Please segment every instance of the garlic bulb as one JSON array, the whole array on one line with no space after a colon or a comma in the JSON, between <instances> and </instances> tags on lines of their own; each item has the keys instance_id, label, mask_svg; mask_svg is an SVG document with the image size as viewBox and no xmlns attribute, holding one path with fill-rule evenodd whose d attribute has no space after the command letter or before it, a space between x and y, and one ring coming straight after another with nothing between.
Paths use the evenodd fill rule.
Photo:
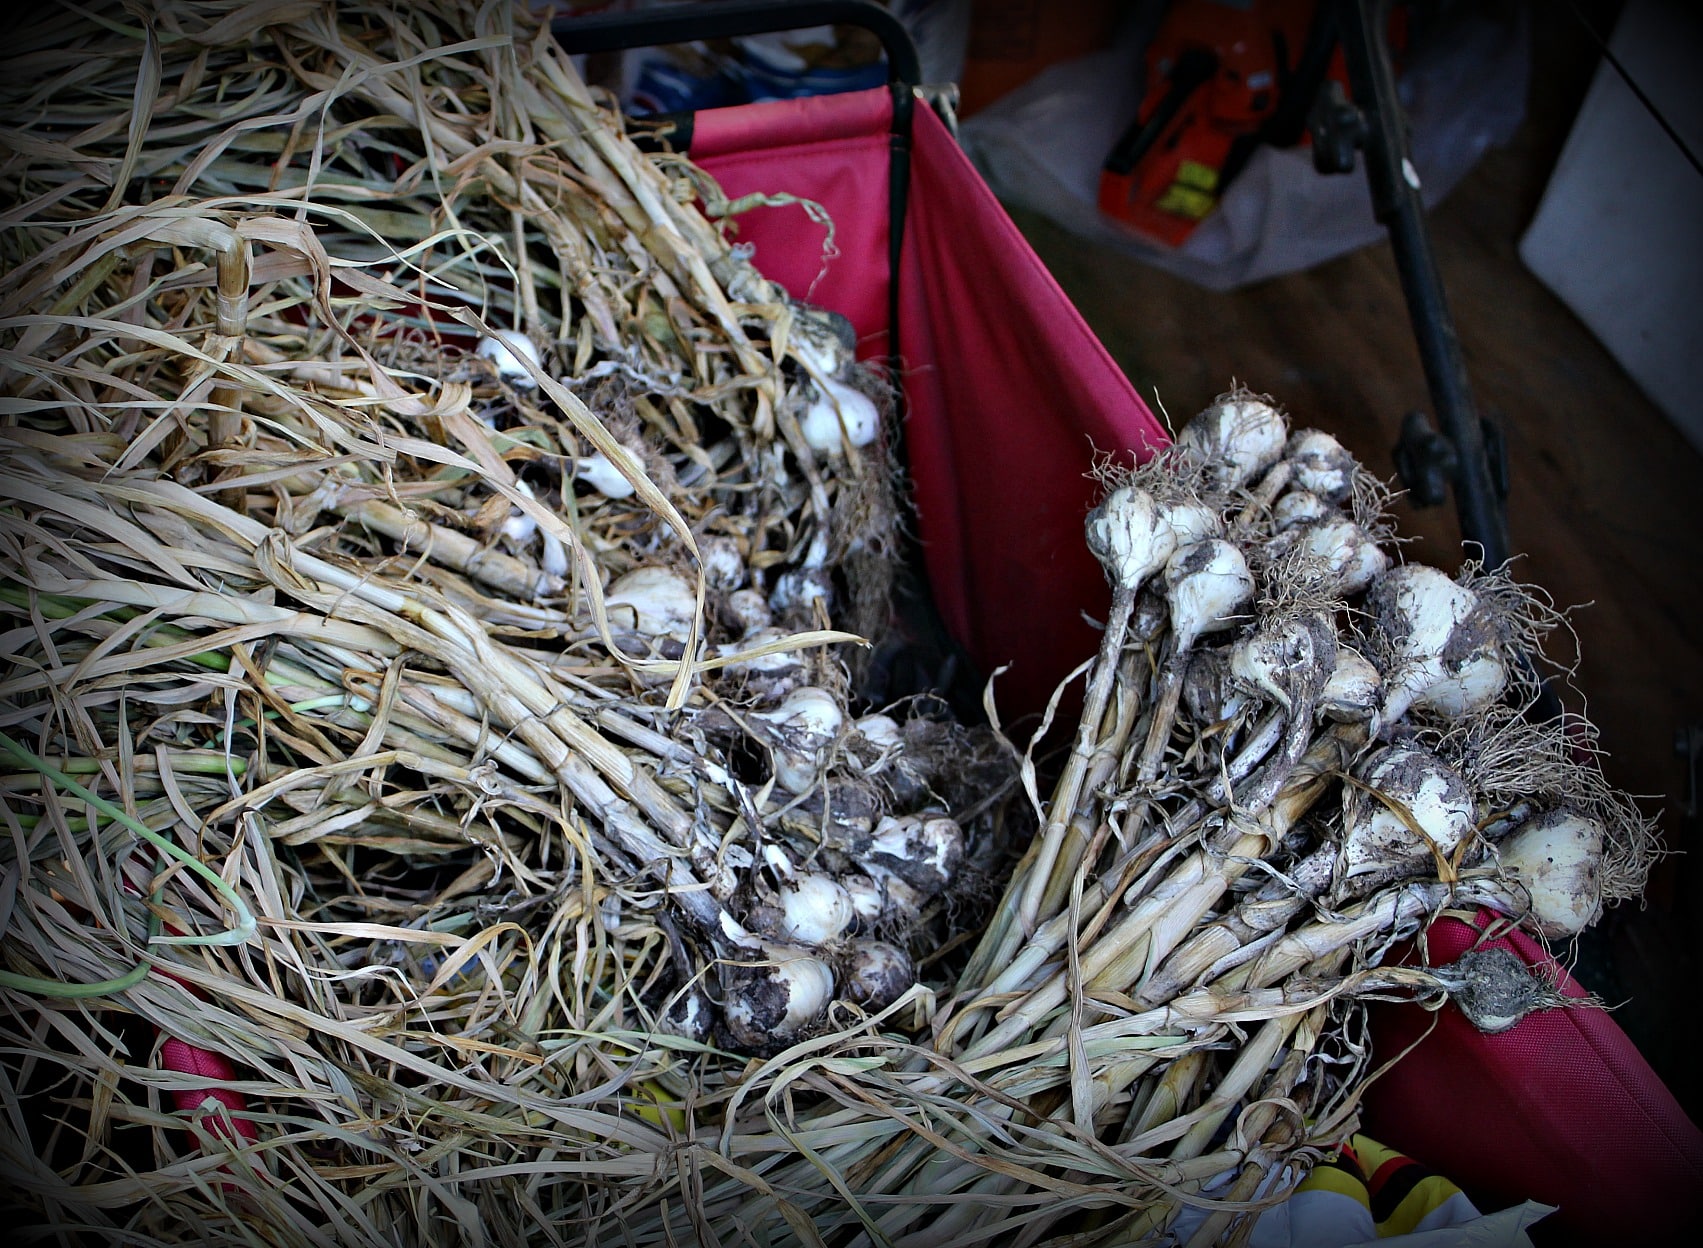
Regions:
<instances>
[{"instance_id":1,"label":"garlic bulb","mask_svg":"<svg viewBox=\"0 0 1703 1248\"><path fill-rule=\"evenodd\" d=\"M1281 412L1270 404L1244 391L1220 397L1188 422L1178 433L1175 444L1181 454L1192 462L1205 465L1209 478L1218 486L1232 488L1245 484L1281 458L1287 437L1287 424Z\"/></svg>"},{"instance_id":2,"label":"garlic bulb","mask_svg":"<svg viewBox=\"0 0 1703 1248\"><path fill-rule=\"evenodd\" d=\"M884 907L884 895L880 884L869 875L852 872L841 876L839 882L846 892L851 903L855 920L861 929L868 930L880 917Z\"/></svg>"},{"instance_id":3,"label":"garlic bulb","mask_svg":"<svg viewBox=\"0 0 1703 1248\"><path fill-rule=\"evenodd\" d=\"M1396 868L1425 866L1434 862L1437 854L1448 860L1475 829L1472 794L1464 779L1438 756L1420 745L1403 741L1375 752L1357 769L1360 785L1345 787L1342 805L1344 834L1340 861L1346 878Z\"/></svg>"},{"instance_id":4,"label":"garlic bulb","mask_svg":"<svg viewBox=\"0 0 1703 1248\"><path fill-rule=\"evenodd\" d=\"M542 362L539 348L529 337L517 330L497 330L493 335L480 337L476 348L477 356L492 361L499 379L518 389L532 389L536 384L526 366L527 362L537 367Z\"/></svg>"},{"instance_id":5,"label":"garlic bulb","mask_svg":"<svg viewBox=\"0 0 1703 1248\"><path fill-rule=\"evenodd\" d=\"M905 951L890 943L873 940L860 940L853 944L844 961L844 981L842 992L844 998L871 1010L880 1011L898 1000L917 981L914 965Z\"/></svg>"},{"instance_id":6,"label":"garlic bulb","mask_svg":"<svg viewBox=\"0 0 1703 1248\"><path fill-rule=\"evenodd\" d=\"M1317 495L1307 490L1291 490L1278 498L1271 508L1275 530L1282 532L1323 519L1332 513L1330 505Z\"/></svg>"},{"instance_id":7,"label":"garlic bulb","mask_svg":"<svg viewBox=\"0 0 1703 1248\"><path fill-rule=\"evenodd\" d=\"M746 658L727 664L726 670L731 673L774 675L803 667L797 650L784 650L767 654ZM717 644L716 653L722 657L732 656L790 636L785 630L773 627L757 628L744 635L739 641Z\"/></svg>"},{"instance_id":8,"label":"garlic bulb","mask_svg":"<svg viewBox=\"0 0 1703 1248\"><path fill-rule=\"evenodd\" d=\"M1357 462L1335 437L1319 429L1304 429L1293 434L1286 445L1284 457L1291 463L1293 485L1330 503L1341 503L1352 491Z\"/></svg>"},{"instance_id":9,"label":"garlic bulb","mask_svg":"<svg viewBox=\"0 0 1703 1248\"><path fill-rule=\"evenodd\" d=\"M603 453L575 459L575 480L585 483L609 498L617 500L626 498L635 493L635 487L614 465Z\"/></svg>"},{"instance_id":10,"label":"garlic bulb","mask_svg":"<svg viewBox=\"0 0 1703 1248\"><path fill-rule=\"evenodd\" d=\"M502 534L517 546L524 546L534 537L538 530L538 522L528 513L517 508L504 520L501 529ZM517 491L528 498L535 498L534 492L525 480L517 478L515 484Z\"/></svg>"},{"instance_id":11,"label":"garlic bulb","mask_svg":"<svg viewBox=\"0 0 1703 1248\"><path fill-rule=\"evenodd\" d=\"M1177 549L1167 562L1164 573L1177 654L1186 653L1201 634L1228 628L1253 595L1254 581L1239 547L1215 537Z\"/></svg>"},{"instance_id":12,"label":"garlic bulb","mask_svg":"<svg viewBox=\"0 0 1703 1248\"><path fill-rule=\"evenodd\" d=\"M1298 545L1323 564L1336 591L1346 597L1362 592L1389 568L1389 559L1373 537L1360 525L1346 516L1335 515L1292 529Z\"/></svg>"},{"instance_id":13,"label":"garlic bulb","mask_svg":"<svg viewBox=\"0 0 1703 1248\"><path fill-rule=\"evenodd\" d=\"M645 565L616 578L605 593L605 602L612 624L619 626L631 619L633 630L654 637L666 636L682 641L686 638L696 611L696 596L692 584L672 569L657 565Z\"/></svg>"},{"instance_id":14,"label":"garlic bulb","mask_svg":"<svg viewBox=\"0 0 1703 1248\"><path fill-rule=\"evenodd\" d=\"M793 323L788 339L788 349L809 371L819 377L840 379L855 363L856 331L851 321L842 314L810 305L794 304L793 309Z\"/></svg>"},{"instance_id":15,"label":"garlic bulb","mask_svg":"<svg viewBox=\"0 0 1703 1248\"><path fill-rule=\"evenodd\" d=\"M742 634L749 634L773 625L773 617L767 597L759 590L752 588L737 589L724 600L723 612Z\"/></svg>"},{"instance_id":16,"label":"garlic bulb","mask_svg":"<svg viewBox=\"0 0 1703 1248\"><path fill-rule=\"evenodd\" d=\"M791 569L778 577L770 597L771 609L786 612L798 611L809 612L814 602L819 601L831 612L833 597L830 576L823 568Z\"/></svg>"},{"instance_id":17,"label":"garlic bulb","mask_svg":"<svg viewBox=\"0 0 1703 1248\"><path fill-rule=\"evenodd\" d=\"M569 559L565 544L550 531L540 526L539 535L541 547L540 560L540 567L547 577L566 578L569 568Z\"/></svg>"},{"instance_id":18,"label":"garlic bulb","mask_svg":"<svg viewBox=\"0 0 1703 1248\"><path fill-rule=\"evenodd\" d=\"M877 824L867 842L856 854L857 860L879 880L884 873L895 876L917 889L926 897L938 893L950 883L961 862L964 846L963 833L956 821L944 815L912 814L901 816L884 816Z\"/></svg>"},{"instance_id":19,"label":"garlic bulb","mask_svg":"<svg viewBox=\"0 0 1703 1248\"><path fill-rule=\"evenodd\" d=\"M1382 680L1375 666L1357 651L1347 646L1339 646L1334 667L1321 690L1316 707L1318 716L1346 722L1358 722L1370 719L1377 709L1382 690Z\"/></svg>"},{"instance_id":20,"label":"garlic bulb","mask_svg":"<svg viewBox=\"0 0 1703 1248\"><path fill-rule=\"evenodd\" d=\"M753 712L751 716L771 724L779 738L773 749L775 776L778 784L789 793L800 794L809 790L819 777L825 751L833 742L843 724L843 711L838 700L827 690L814 686L804 686L790 692L774 710L763 712Z\"/></svg>"},{"instance_id":21,"label":"garlic bulb","mask_svg":"<svg viewBox=\"0 0 1703 1248\"><path fill-rule=\"evenodd\" d=\"M806 441L813 450L835 456L847 445L856 448L867 446L874 441L880 430L879 412L873 401L861 392L842 382L824 376L817 383L817 393L800 417L800 428Z\"/></svg>"},{"instance_id":22,"label":"garlic bulb","mask_svg":"<svg viewBox=\"0 0 1703 1248\"><path fill-rule=\"evenodd\" d=\"M1163 567L1177 546L1177 532L1152 496L1145 490L1126 485L1114 490L1091 511L1086 522L1086 541L1091 551L1100 560L1112 584L1133 592L1149 577Z\"/></svg>"},{"instance_id":23,"label":"garlic bulb","mask_svg":"<svg viewBox=\"0 0 1703 1248\"><path fill-rule=\"evenodd\" d=\"M710 590L721 592L736 591L746 581L746 565L735 540L726 536L715 535L698 538L698 544L706 584Z\"/></svg>"},{"instance_id":24,"label":"garlic bulb","mask_svg":"<svg viewBox=\"0 0 1703 1248\"><path fill-rule=\"evenodd\" d=\"M738 1046L751 1052L768 1052L796 1038L823 1014L833 997L835 986L834 972L827 962L797 947L765 942L761 949L766 961L752 966L726 966L722 1010L727 1029Z\"/></svg>"},{"instance_id":25,"label":"garlic bulb","mask_svg":"<svg viewBox=\"0 0 1703 1248\"><path fill-rule=\"evenodd\" d=\"M1250 692L1264 695L1287 711L1295 714L1292 694L1305 685L1323 686L1333 672L1337 649L1332 624L1322 615L1266 616L1250 634L1238 639L1229 650L1229 671L1236 684Z\"/></svg>"},{"instance_id":26,"label":"garlic bulb","mask_svg":"<svg viewBox=\"0 0 1703 1248\"><path fill-rule=\"evenodd\" d=\"M1182 701L1196 725L1208 726L1228 722L1248 706L1250 700L1231 677L1226 654L1216 648L1197 651L1190 660L1183 679Z\"/></svg>"},{"instance_id":27,"label":"garlic bulb","mask_svg":"<svg viewBox=\"0 0 1703 1248\"><path fill-rule=\"evenodd\" d=\"M702 1043L709 1039L715 1020L715 1007L703 989L694 984L669 1001L657 1021L663 1033Z\"/></svg>"},{"instance_id":28,"label":"garlic bulb","mask_svg":"<svg viewBox=\"0 0 1703 1248\"><path fill-rule=\"evenodd\" d=\"M1564 1005L1567 1000L1548 979L1507 947L1485 946L1467 950L1453 963L1432 969L1431 974L1449 995L1449 1000L1473 1026L1487 1035L1508 1031L1531 1013Z\"/></svg>"},{"instance_id":29,"label":"garlic bulb","mask_svg":"<svg viewBox=\"0 0 1703 1248\"><path fill-rule=\"evenodd\" d=\"M1502 871L1517 881L1530 901L1530 913L1544 937L1555 939L1576 935L1594 923L1602 912L1601 875L1606 835L1602 824L1586 815L1561 808L1527 820L1497 846Z\"/></svg>"},{"instance_id":30,"label":"garlic bulb","mask_svg":"<svg viewBox=\"0 0 1703 1248\"><path fill-rule=\"evenodd\" d=\"M1367 596L1367 608L1391 655L1384 674L1385 702L1379 717L1388 724L1414 708L1446 718L1454 718L1495 701L1507 683L1507 670L1492 610L1473 591L1434 568L1416 564L1397 567L1378 579Z\"/></svg>"},{"instance_id":31,"label":"garlic bulb","mask_svg":"<svg viewBox=\"0 0 1703 1248\"><path fill-rule=\"evenodd\" d=\"M898 722L890 716L882 713L865 714L854 722L854 728L869 744L882 753L900 748L903 742L902 731Z\"/></svg>"},{"instance_id":32,"label":"garlic bulb","mask_svg":"<svg viewBox=\"0 0 1703 1248\"><path fill-rule=\"evenodd\" d=\"M1222 536L1224 524L1217 510L1201 500L1183 497L1160 505L1160 514L1163 522L1172 529L1178 548Z\"/></svg>"},{"instance_id":33,"label":"garlic bulb","mask_svg":"<svg viewBox=\"0 0 1703 1248\"><path fill-rule=\"evenodd\" d=\"M819 946L839 938L857 917L853 899L847 889L830 876L817 872L797 872L782 880L776 892L777 933L802 945Z\"/></svg>"}]
</instances>

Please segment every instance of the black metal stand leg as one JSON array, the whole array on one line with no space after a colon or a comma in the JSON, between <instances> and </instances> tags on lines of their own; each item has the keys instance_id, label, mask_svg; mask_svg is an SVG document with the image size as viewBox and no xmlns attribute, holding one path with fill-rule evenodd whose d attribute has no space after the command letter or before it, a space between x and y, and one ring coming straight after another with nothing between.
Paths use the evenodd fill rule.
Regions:
<instances>
[{"instance_id":1,"label":"black metal stand leg","mask_svg":"<svg viewBox=\"0 0 1703 1248\"><path fill-rule=\"evenodd\" d=\"M1430 245L1417 175L1409 158L1404 117L1397 96L1384 33L1387 28L1389 0L1338 0L1339 28L1354 100L1363 118L1363 152L1376 216L1387 228L1441 434L1453 450L1450 474L1463 540L1479 546L1485 566L1498 568L1510 554L1504 513L1487 452L1483 426L1473 398L1459 342Z\"/></svg>"}]
</instances>

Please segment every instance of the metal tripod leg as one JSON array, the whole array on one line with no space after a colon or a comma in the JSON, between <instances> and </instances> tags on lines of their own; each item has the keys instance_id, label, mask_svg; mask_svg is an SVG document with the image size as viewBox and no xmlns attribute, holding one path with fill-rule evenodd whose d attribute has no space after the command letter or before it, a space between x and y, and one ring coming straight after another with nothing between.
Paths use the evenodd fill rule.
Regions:
<instances>
[{"instance_id":1,"label":"metal tripod leg","mask_svg":"<svg viewBox=\"0 0 1703 1248\"><path fill-rule=\"evenodd\" d=\"M1376 217L1387 229L1446 454L1439 462L1453 488L1463 541L1479 546L1485 566L1500 567L1510 554L1504 513L1480 418L1427 233L1418 177L1409 157L1404 116L1398 99L1384 35L1388 21L1389 0L1335 0L1342 44L1354 100L1362 119L1361 143Z\"/></svg>"}]
</instances>

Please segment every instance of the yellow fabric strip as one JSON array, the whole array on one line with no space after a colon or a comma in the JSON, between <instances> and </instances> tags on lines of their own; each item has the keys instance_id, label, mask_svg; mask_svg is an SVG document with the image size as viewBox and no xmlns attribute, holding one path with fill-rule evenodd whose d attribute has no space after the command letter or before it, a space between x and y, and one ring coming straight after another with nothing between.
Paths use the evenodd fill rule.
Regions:
<instances>
[{"instance_id":1,"label":"yellow fabric strip","mask_svg":"<svg viewBox=\"0 0 1703 1248\"><path fill-rule=\"evenodd\" d=\"M1401 1201L1389 1217L1376 1225L1379 1238L1409 1234L1426 1215L1460 1193L1458 1186L1439 1176L1431 1175L1419 1181Z\"/></svg>"}]
</instances>

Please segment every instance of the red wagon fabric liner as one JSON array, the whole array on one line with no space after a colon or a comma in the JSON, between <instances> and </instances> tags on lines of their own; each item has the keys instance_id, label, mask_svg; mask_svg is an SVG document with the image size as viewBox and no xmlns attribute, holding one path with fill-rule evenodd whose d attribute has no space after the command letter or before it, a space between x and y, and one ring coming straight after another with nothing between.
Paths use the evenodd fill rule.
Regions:
<instances>
[{"instance_id":1,"label":"red wagon fabric liner","mask_svg":"<svg viewBox=\"0 0 1703 1248\"><path fill-rule=\"evenodd\" d=\"M1087 475L1095 452L1144 457L1167 440L1163 428L1026 242L939 119L920 106L914 116L911 184L899 278L898 350L907 405L905 440L927 575L946 626L985 673L1010 664L995 688L1005 719L1040 710L1062 677L1098 646L1094 620L1104 620L1110 596L1102 572L1083 542L1083 522L1097 490ZM876 359L888 354L888 144L893 102L886 89L742 106L697 114L690 155L717 179L729 198L781 192L820 202L833 222L833 238L798 205L755 208L740 216L737 241L751 244L757 268L796 296L846 315L860 334L860 356Z\"/></svg>"}]
</instances>

